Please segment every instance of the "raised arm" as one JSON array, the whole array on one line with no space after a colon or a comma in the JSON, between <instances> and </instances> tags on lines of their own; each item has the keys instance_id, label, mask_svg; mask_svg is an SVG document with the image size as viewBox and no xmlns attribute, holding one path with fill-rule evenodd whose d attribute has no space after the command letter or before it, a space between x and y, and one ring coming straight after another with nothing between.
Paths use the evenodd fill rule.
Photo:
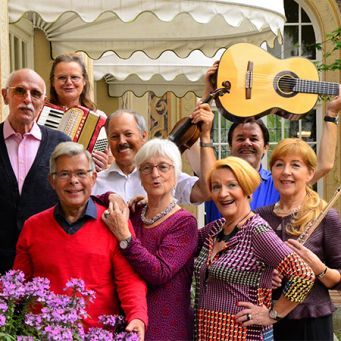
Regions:
<instances>
[{"instance_id":1,"label":"raised arm","mask_svg":"<svg viewBox=\"0 0 341 341\"><path fill-rule=\"evenodd\" d=\"M196 124L201 123L200 143L200 149L192 149L187 153L197 153L197 155L190 158L200 160L200 170L193 169L197 174L199 176L199 180L195 184L192 189L190 199L192 203L200 203L209 199L210 198L210 194L208 186L206 179L216 160L215 154L211 137L211 130L214 118L214 115L208 103L204 104L199 104L193 112L191 116L192 118L192 122Z\"/></svg>"},{"instance_id":2,"label":"raised arm","mask_svg":"<svg viewBox=\"0 0 341 341\"><path fill-rule=\"evenodd\" d=\"M337 123L332 122L324 120L323 125L323 130L320 143L320 148L318 154L318 164L317 169L314 176L311 181L311 185L315 183L332 169L334 165L336 149L337 141ZM336 118L341 109L341 84L339 89L340 96L334 98L334 100L328 103L325 116L326 117Z\"/></svg>"}]
</instances>

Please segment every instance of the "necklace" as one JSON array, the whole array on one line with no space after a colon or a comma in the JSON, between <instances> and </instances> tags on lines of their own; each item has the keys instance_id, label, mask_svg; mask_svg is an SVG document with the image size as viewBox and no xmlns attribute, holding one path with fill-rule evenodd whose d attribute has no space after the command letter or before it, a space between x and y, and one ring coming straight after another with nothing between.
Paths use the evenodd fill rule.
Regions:
<instances>
[{"instance_id":1,"label":"necklace","mask_svg":"<svg viewBox=\"0 0 341 341\"><path fill-rule=\"evenodd\" d=\"M141 214L141 218L142 222L146 225L151 225L155 223L155 222L159 220L163 217L167 215L176 205L176 201L173 200L164 210L153 217L151 218L150 219L145 217L146 212L148 205L145 205L142 209Z\"/></svg>"},{"instance_id":2,"label":"necklace","mask_svg":"<svg viewBox=\"0 0 341 341\"><path fill-rule=\"evenodd\" d=\"M301 206L299 206L290 210L288 210L286 211L281 208L279 202L276 202L274 206L273 211L276 215L281 216L285 216L294 215L299 212L299 211L301 208Z\"/></svg>"},{"instance_id":3,"label":"necklace","mask_svg":"<svg viewBox=\"0 0 341 341\"><path fill-rule=\"evenodd\" d=\"M241 219L239 221L235 226L231 233L229 234L224 234L224 229L223 229L217 234L217 238L216 236L218 242L222 241L227 242L235 235L237 234L238 230L238 225L243 221L248 218L248 217L252 211L250 210L247 214L246 216L245 216Z\"/></svg>"}]
</instances>

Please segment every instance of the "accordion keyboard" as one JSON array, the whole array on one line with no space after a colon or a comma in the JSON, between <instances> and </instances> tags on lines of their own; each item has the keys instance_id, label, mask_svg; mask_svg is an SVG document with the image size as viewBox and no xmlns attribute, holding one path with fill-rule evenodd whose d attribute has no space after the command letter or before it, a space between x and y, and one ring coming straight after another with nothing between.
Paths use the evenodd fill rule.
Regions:
<instances>
[{"instance_id":1,"label":"accordion keyboard","mask_svg":"<svg viewBox=\"0 0 341 341\"><path fill-rule=\"evenodd\" d=\"M44 106L37 121L37 123L48 127L54 129L58 129L60 123L62 119L64 114L64 110L59 110L55 108L52 108L48 106Z\"/></svg>"}]
</instances>

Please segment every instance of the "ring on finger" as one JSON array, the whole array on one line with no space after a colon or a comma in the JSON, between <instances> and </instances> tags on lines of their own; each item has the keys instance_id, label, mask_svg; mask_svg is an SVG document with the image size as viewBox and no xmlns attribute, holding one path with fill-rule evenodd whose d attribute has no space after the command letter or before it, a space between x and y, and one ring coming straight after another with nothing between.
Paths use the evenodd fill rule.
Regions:
<instances>
[{"instance_id":1,"label":"ring on finger","mask_svg":"<svg viewBox=\"0 0 341 341\"><path fill-rule=\"evenodd\" d=\"M247 321L250 321L252 319L252 315L250 313L246 315L247 319Z\"/></svg>"},{"instance_id":2,"label":"ring on finger","mask_svg":"<svg viewBox=\"0 0 341 341\"><path fill-rule=\"evenodd\" d=\"M105 209L104 214L105 219L107 219L108 218L110 214L108 210L106 210Z\"/></svg>"}]
</instances>

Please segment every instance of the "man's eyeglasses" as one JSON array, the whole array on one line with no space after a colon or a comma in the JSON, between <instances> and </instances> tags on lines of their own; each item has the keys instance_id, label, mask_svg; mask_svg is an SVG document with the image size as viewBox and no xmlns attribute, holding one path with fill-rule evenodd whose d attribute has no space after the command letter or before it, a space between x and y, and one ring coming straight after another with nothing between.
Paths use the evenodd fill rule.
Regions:
<instances>
[{"instance_id":1,"label":"man's eyeglasses","mask_svg":"<svg viewBox=\"0 0 341 341\"><path fill-rule=\"evenodd\" d=\"M51 173L51 175L55 176L60 180L67 180L72 179L73 175L74 176L79 179L84 179L87 177L88 173L93 172L93 170L80 170L73 172L67 171L63 171Z\"/></svg>"},{"instance_id":2,"label":"man's eyeglasses","mask_svg":"<svg viewBox=\"0 0 341 341\"><path fill-rule=\"evenodd\" d=\"M84 78L78 75L70 75L72 76L65 75L61 75L59 76L55 76L56 80L61 83L65 83L70 79L72 83L78 83Z\"/></svg>"},{"instance_id":3,"label":"man's eyeglasses","mask_svg":"<svg viewBox=\"0 0 341 341\"><path fill-rule=\"evenodd\" d=\"M8 87L8 89L12 90L15 96L16 95L22 97L26 96L27 92L29 92L32 98L37 99L41 99L44 95L43 93L36 89L32 89L30 90L20 86L16 86L18 87Z\"/></svg>"},{"instance_id":4,"label":"man's eyeglasses","mask_svg":"<svg viewBox=\"0 0 341 341\"><path fill-rule=\"evenodd\" d=\"M165 162L163 162L156 165L150 164L148 164L142 165L139 169L142 174L150 174L152 173L154 168L156 167L160 173L167 173L170 169L171 167L175 167L174 166Z\"/></svg>"}]
</instances>

